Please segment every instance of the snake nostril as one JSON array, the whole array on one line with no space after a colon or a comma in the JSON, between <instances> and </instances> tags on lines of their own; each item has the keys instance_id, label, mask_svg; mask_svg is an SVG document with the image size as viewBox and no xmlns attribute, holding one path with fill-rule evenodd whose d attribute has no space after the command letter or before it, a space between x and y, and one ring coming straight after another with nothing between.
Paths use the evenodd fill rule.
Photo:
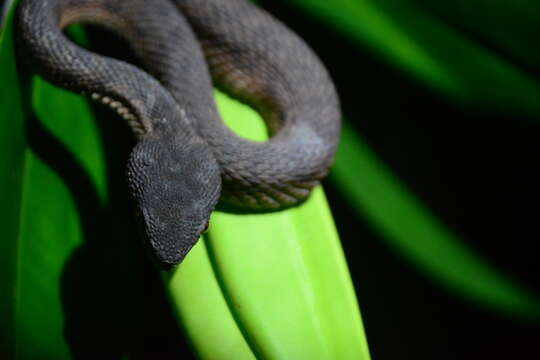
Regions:
<instances>
[{"instance_id":1,"label":"snake nostril","mask_svg":"<svg viewBox=\"0 0 540 360\"><path fill-rule=\"evenodd\" d=\"M209 226L209 221L207 221L204 227L202 232L200 233L203 234L204 234L208 232Z\"/></svg>"}]
</instances>

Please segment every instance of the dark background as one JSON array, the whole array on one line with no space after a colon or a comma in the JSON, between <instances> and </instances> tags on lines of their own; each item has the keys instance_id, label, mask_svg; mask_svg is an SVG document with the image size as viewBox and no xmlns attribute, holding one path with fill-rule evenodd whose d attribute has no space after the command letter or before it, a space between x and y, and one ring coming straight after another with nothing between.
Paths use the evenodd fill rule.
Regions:
<instances>
[{"instance_id":1,"label":"dark background","mask_svg":"<svg viewBox=\"0 0 540 360\"><path fill-rule=\"evenodd\" d=\"M498 269L536 294L540 293L539 235L536 206L539 202L537 162L540 147L538 139L540 121L521 114L501 114L483 107L464 106L437 93L341 34L281 0L261 2L263 6L299 33L314 49L327 66L335 82L342 102L343 112L354 128L384 162L422 202L466 243ZM373 359L478 359L539 358L540 325L491 311L456 294L419 272L415 266L391 250L365 220L358 215L332 182L327 181L325 187L343 245L360 306ZM179 330L174 322L164 322L158 319L172 318L158 284L157 274L149 264L145 264L147 296L142 302L154 310L142 314L143 319L132 335L123 337L125 341L137 339L134 358L190 358L178 343ZM538 69L515 62L532 77L538 77ZM37 150L46 140L34 141ZM99 45L105 50L117 47L113 45ZM493 44L476 39L488 48Z\"/></svg>"},{"instance_id":2,"label":"dark background","mask_svg":"<svg viewBox=\"0 0 540 360\"><path fill-rule=\"evenodd\" d=\"M321 23L283 1L265 1L263 5L302 36L315 50L327 66L338 88L344 114L361 137L423 203L472 248L500 270L536 294L540 294L539 232L536 205L540 199L537 159L540 149L538 120L520 114L504 115L482 107L461 106L424 86L373 54L369 50L349 41L332 27ZM359 217L330 181L325 187L343 245L357 294L373 359L476 359L539 358L540 326L492 312L462 298L427 278L411 264L392 251L363 219ZM538 69L527 65L526 70L535 79L538 75ZM483 46L492 47L489 42L477 39Z\"/></svg>"}]
</instances>

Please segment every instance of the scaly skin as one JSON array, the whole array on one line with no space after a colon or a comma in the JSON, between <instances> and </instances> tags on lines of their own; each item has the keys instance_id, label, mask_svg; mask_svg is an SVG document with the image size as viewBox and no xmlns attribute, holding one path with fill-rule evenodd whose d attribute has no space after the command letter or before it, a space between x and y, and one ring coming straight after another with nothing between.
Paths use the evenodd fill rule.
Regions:
<instances>
[{"instance_id":1,"label":"scaly skin","mask_svg":"<svg viewBox=\"0 0 540 360\"><path fill-rule=\"evenodd\" d=\"M113 108L128 122L139 141L131 153L127 168L128 181L142 219L144 233L159 264L169 267L180 262L197 240L219 198L239 209L278 209L294 205L306 198L311 190L326 174L335 153L340 129L338 100L330 78L321 63L301 39L268 14L244 0L23 0L17 16L17 34L38 72L54 84L84 94ZM213 100L212 81L218 86L257 109L266 121L272 138L265 142L253 142L236 136L221 121ZM73 23L94 23L121 35L132 48L147 72L121 61L95 54L73 44L62 34L62 29Z\"/></svg>"}]
</instances>

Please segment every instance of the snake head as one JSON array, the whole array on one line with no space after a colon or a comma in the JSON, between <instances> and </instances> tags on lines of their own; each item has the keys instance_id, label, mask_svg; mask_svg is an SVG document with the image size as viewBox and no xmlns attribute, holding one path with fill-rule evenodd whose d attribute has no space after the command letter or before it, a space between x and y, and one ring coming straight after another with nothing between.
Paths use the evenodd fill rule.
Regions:
<instances>
[{"instance_id":1,"label":"snake head","mask_svg":"<svg viewBox=\"0 0 540 360\"><path fill-rule=\"evenodd\" d=\"M153 258L160 267L167 269L181 262L207 227L210 215L219 198L221 187L220 171L217 163L207 145L200 140L175 141L153 138L144 138L134 148L129 158L127 170L128 183L135 199L144 238Z\"/></svg>"}]
</instances>

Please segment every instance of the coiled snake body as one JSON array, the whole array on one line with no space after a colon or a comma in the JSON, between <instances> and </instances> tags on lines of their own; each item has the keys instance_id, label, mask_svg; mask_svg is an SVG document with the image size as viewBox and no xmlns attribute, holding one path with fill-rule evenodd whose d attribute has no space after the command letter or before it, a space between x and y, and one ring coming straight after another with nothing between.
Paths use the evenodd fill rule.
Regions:
<instances>
[{"instance_id":1,"label":"coiled snake body","mask_svg":"<svg viewBox=\"0 0 540 360\"><path fill-rule=\"evenodd\" d=\"M127 170L128 182L143 220L143 229L154 256L165 267L181 261L197 240L219 198L237 207L265 209L276 209L291 206L302 200L327 172L334 155L340 131L338 100L330 78L321 63L301 39L267 13L244 0L23 0L17 15L17 33L38 72L56 85L87 95L112 107L127 121L138 139L128 161ZM248 141L232 133L220 119L214 102L212 81L227 92L257 109L266 122L271 138L265 142ZM147 72L125 62L93 53L70 42L61 31L72 23L92 23L109 29L126 40Z\"/></svg>"}]
</instances>

